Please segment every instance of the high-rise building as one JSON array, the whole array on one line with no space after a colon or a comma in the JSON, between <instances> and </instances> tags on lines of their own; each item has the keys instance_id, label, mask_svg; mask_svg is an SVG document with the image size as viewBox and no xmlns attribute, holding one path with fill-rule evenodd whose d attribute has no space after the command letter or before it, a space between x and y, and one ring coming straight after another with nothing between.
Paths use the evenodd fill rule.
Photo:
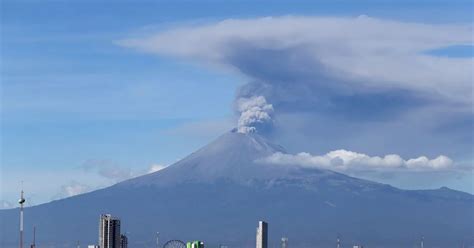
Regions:
<instances>
[{"instance_id":1,"label":"high-rise building","mask_svg":"<svg viewBox=\"0 0 474 248\"><path fill-rule=\"evenodd\" d=\"M281 248L288 248L288 238L286 237L282 237L281 240Z\"/></svg>"},{"instance_id":2,"label":"high-rise building","mask_svg":"<svg viewBox=\"0 0 474 248\"><path fill-rule=\"evenodd\" d=\"M259 221L256 234L256 248L268 248L268 225L267 223L263 221Z\"/></svg>"},{"instance_id":3,"label":"high-rise building","mask_svg":"<svg viewBox=\"0 0 474 248\"><path fill-rule=\"evenodd\" d=\"M121 248L127 248L128 246L128 240L127 236L122 234L121 236L120 247Z\"/></svg>"},{"instance_id":4,"label":"high-rise building","mask_svg":"<svg viewBox=\"0 0 474 248\"><path fill-rule=\"evenodd\" d=\"M120 248L121 244L120 225L120 219L113 217L109 214L105 214L100 216L99 231L99 244L100 248Z\"/></svg>"}]
</instances>

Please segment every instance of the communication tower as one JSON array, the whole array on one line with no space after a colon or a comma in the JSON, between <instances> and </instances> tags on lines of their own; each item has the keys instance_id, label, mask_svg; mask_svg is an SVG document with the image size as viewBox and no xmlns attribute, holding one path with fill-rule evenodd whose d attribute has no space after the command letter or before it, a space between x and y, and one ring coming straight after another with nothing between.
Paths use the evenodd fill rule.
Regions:
<instances>
[{"instance_id":1,"label":"communication tower","mask_svg":"<svg viewBox=\"0 0 474 248\"><path fill-rule=\"evenodd\" d=\"M23 248L23 218L24 204L26 201L24 197L23 184L22 182L22 186L20 198L18 201L18 202L20 205L20 233L19 248Z\"/></svg>"}]
</instances>

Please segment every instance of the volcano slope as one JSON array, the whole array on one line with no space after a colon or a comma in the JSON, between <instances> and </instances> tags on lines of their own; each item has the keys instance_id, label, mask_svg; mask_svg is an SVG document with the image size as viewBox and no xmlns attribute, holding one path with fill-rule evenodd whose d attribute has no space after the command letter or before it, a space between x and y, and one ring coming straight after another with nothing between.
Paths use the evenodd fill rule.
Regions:
<instances>
[{"instance_id":1,"label":"volcano slope","mask_svg":"<svg viewBox=\"0 0 474 248\"><path fill-rule=\"evenodd\" d=\"M255 228L258 220L266 220L269 224L270 247L277 246L281 236L290 237L291 247L334 247L336 236L342 237L345 246L356 243L362 243L370 247L412 247L424 235L426 246L451 248L463 244L474 245L474 195L445 188L433 190L403 190L384 184L355 178L328 170L314 168L310 169L294 165L283 166L259 162L262 158L277 152L285 152L282 147L272 144L257 134L245 134L229 132L182 160L160 171L131 179L100 190L32 207L25 209L25 225L27 234L32 232L32 226L37 226L38 232L37 243L44 247L75 247L78 240L83 244L97 244L99 214L110 213L122 219L122 232L127 232L131 247L154 247L155 232L160 231L160 240L178 239L185 240L203 240L210 246L225 244L231 247L255 247ZM16 247L18 238L18 209L0 210L1 226L1 247Z\"/></svg>"}]
</instances>

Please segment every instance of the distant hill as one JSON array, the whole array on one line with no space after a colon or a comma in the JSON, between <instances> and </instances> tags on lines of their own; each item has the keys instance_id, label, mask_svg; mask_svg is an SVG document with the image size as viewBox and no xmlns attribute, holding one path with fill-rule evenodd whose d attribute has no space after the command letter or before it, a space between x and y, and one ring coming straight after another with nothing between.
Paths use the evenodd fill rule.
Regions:
<instances>
[{"instance_id":1,"label":"distant hill","mask_svg":"<svg viewBox=\"0 0 474 248\"><path fill-rule=\"evenodd\" d=\"M269 222L270 247L278 247L281 236L289 237L290 247L335 247L336 235L341 236L343 248L359 242L369 247L417 247L421 235L425 237L425 247L460 247L463 241L466 245L474 245L474 195L445 188L434 190L402 190L388 185L355 178L328 170L266 164L255 161L276 152L284 152L284 148L272 144L257 134L245 134L230 132L182 160L160 171L122 182L107 188L25 209L28 243L32 226L37 225L37 247L75 247L78 240L84 245L97 243L99 214L110 213L121 218L123 231L128 232L130 247L154 247L155 233L159 230L161 243L170 239L193 240L204 240L210 248L224 243L230 247L254 247L257 221L262 219ZM1 230L1 247L17 247L18 209L0 210Z\"/></svg>"}]
</instances>

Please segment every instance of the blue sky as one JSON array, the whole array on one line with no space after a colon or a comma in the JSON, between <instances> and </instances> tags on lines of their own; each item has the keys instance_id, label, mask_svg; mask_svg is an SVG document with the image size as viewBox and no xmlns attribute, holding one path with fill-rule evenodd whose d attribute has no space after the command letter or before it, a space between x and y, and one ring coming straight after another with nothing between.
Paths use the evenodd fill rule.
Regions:
<instances>
[{"instance_id":1,"label":"blue sky","mask_svg":"<svg viewBox=\"0 0 474 248\"><path fill-rule=\"evenodd\" d=\"M147 37L180 27L192 28L214 24L229 19L252 19L269 16L292 16L353 18L363 15L378 19L441 25L471 25L473 5L468 1L356 1L297 1L209 1L147 1L2 1L1 79L2 91L2 143L1 147L2 201L15 202L21 179L35 204L70 195L77 191L93 189L111 184L121 179L82 169L91 160L100 167L117 170L133 176L145 173L153 165L168 165L183 157L236 125L237 117L234 110L234 101L254 80L269 79L261 64L246 57L238 57L231 64L239 69L241 73L211 65L214 61L198 58L175 56L171 47L171 54L156 53L121 44L123 40ZM330 130L319 126L308 141L300 142L306 134L307 125L302 125L299 134L277 126L270 136L294 153L305 151L320 155L341 148L381 156L391 152L399 154L406 159L425 155L431 158L444 154L468 167L472 160L472 137L462 138L472 127L472 115L457 114L449 109L451 123L430 127L438 133L405 149L400 141L394 142L381 149L379 137L358 138L353 133L322 146L318 138L333 139L327 135L332 132L346 133L347 126L342 130ZM377 179L406 188L431 188L445 185L457 189L473 192L472 177L454 172L445 177L437 173L413 174ZM344 122L363 129L381 129L396 126L403 128L417 123L402 118L377 124L381 117L368 124L357 119L372 120L366 110L374 102L366 102L364 96L356 99L333 95L339 102L360 103L360 114ZM276 121L299 120L319 116L319 122L338 126L338 115L347 116L347 111L335 109L301 113L301 106L294 103L269 102L277 108L298 108L298 115L294 118L292 111L283 111ZM455 46L426 51L430 56L472 59L472 45L460 44ZM402 112L422 100L402 91L390 93L397 102L403 94L403 105L392 105ZM387 94L374 97L384 104L387 100ZM441 144L450 142L451 151ZM285 59L285 54L278 54L277 59ZM380 113L388 113L382 107ZM430 142L438 145L426 146Z\"/></svg>"}]
</instances>

